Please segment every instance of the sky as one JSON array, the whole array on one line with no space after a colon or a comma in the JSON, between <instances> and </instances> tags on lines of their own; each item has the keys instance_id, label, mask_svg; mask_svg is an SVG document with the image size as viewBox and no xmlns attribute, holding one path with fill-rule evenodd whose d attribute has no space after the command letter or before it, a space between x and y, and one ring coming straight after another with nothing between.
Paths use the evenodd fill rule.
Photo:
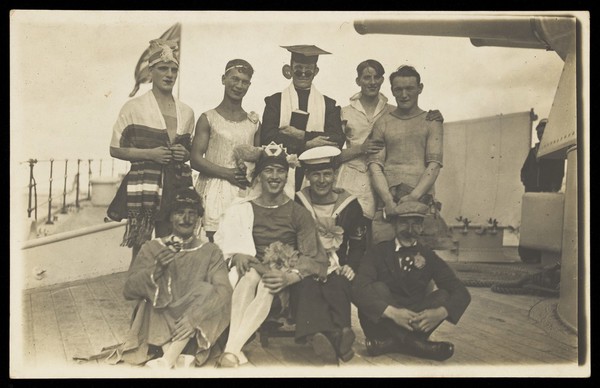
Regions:
<instances>
[{"instance_id":1,"label":"sky","mask_svg":"<svg viewBox=\"0 0 600 388\"><path fill-rule=\"evenodd\" d=\"M227 61L234 58L244 58L256 68L252 83L243 103L244 109L262 114L265 97L283 89L290 83L281 75L281 67L290 61L288 52L278 46L301 44L314 44L331 53L319 59L320 71L314 82L318 89L344 106L358 89L355 83L356 67L361 61L371 58L378 60L385 66L387 76L402 64L411 64L421 72L424 89L419 101L422 109L439 109L447 122L526 111L533 108L540 118L548 116L564 63L555 52L543 50L472 46L468 38L389 35L376 34L359 35L352 26L355 20L387 17L400 18L428 18L433 13L269 12L24 11L16 10L10 15L11 131L11 160L19 162L32 158L42 159L89 158L110 160L109 145L113 125L134 84L134 71L137 61L151 39L157 38L177 21L182 24L180 77L174 93L193 109L196 117L219 104L223 95L221 79ZM458 19L477 16L463 13L439 14L434 16ZM388 77L380 90L391 98ZM143 84L137 96L150 89L150 84Z\"/></svg>"}]
</instances>

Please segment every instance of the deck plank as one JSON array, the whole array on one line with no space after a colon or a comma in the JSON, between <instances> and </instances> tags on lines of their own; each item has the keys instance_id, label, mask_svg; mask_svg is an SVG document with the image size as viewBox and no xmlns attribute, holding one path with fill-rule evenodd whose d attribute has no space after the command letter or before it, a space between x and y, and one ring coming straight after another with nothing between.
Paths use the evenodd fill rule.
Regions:
<instances>
[{"instance_id":1,"label":"deck plank","mask_svg":"<svg viewBox=\"0 0 600 388\"><path fill-rule=\"evenodd\" d=\"M120 301L120 306L122 310L126 312L129 317L139 301L135 300L126 300L123 294L124 287L127 277L127 272L121 272L108 277L103 278L103 282L112 294L114 296L115 300Z\"/></svg>"},{"instance_id":2,"label":"deck plank","mask_svg":"<svg viewBox=\"0 0 600 388\"><path fill-rule=\"evenodd\" d=\"M102 314L104 319L107 323L117 343L121 343L125 340L127 332L130 326L131 316L132 310L128 309L123 298L119 299L115 298L114 294L110 291L102 280L93 280L88 285L90 290L95 298L98 308ZM106 346L113 345L115 344L106 344Z\"/></svg>"},{"instance_id":3,"label":"deck plank","mask_svg":"<svg viewBox=\"0 0 600 388\"><path fill-rule=\"evenodd\" d=\"M37 292L30 294L32 313L32 324L33 334L36 356L36 366L41 367L66 365L66 359L63 341L60 332L51 294L48 292Z\"/></svg>"},{"instance_id":4,"label":"deck plank","mask_svg":"<svg viewBox=\"0 0 600 388\"><path fill-rule=\"evenodd\" d=\"M296 344L293 338L270 338L268 347L263 349L272 356L280 360L285 366L308 366L323 367L323 364L314 354L311 346L307 344L305 345Z\"/></svg>"},{"instance_id":5,"label":"deck plank","mask_svg":"<svg viewBox=\"0 0 600 388\"><path fill-rule=\"evenodd\" d=\"M478 294L478 300L483 303L492 303L496 306L505 308L503 309L515 312L523 312L528 313L531 308L543 298L531 295L512 295L496 293L488 289L483 289L482 292Z\"/></svg>"},{"instance_id":6,"label":"deck plank","mask_svg":"<svg viewBox=\"0 0 600 388\"><path fill-rule=\"evenodd\" d=\"M486 314L474 313L469 317L479 324L473 324L473 327L491 336L500 336L500 332L506 343L514 343L518 349L523 345L527 346L530 354L548 353L547 357L552 358L556 357L557 362L564 361L562 362L574 361L576 358L576 348L570 347L555 340L543 332L543 329L537 327L530 322L518 321L513 321L509 319L498 318L491 314Z\"/></svg>"},{"instance_id":7,"label":"deck plank","mask_svg":"<svg viewBox=\"0 0 600 388\"><path fill-rule=\"evenodd\" d=\"M82 321L80 317L71 292L71 287L52 292L52 297L58 322L58 325L63 342L66 356L68 361L72 361L74 355L91 354L93 350ZM96 361L91 362L96 364Z\"/></svg>"},{"instance_id":8,"label":"deck plank","mask_svg":"<svg viewBox=\"0 0 600 388\"><path fill-rule=\"evenodd\" d=\"M453 325L446 325L445 331L442 326L437 330L431 338L431 340L446 341L453 343L455 347L454 355L448 360L443 363L445 364L468 365L493 365L493 362L488 360L487 353L472 344L474 339L466 331L458 330L454 327L448 330L447 327Z\"/></svg>"},{"instance_id":9,"label":"deck plank","mask_svg":"<svg viewBox=\"0 0 600 388\"><path fill-rule=\"evenodd\" d=\"M472 301L457 326L444 322L432 336L432 340L453 342L456 347L454 356L444 362L426 360L398 353L372 357L367 356L364 342L365 338L359 324L356 307L352 306L352 326L356 335L355 356L350 362L339 365L350 370L378 367L461 366L468 365L497 366L577 363L577 348L559 341L548 335L530 316L530 309L544 299L536 296L496 294L485 288L471 288ZM27 303L31 305L30 323L25 319L23 323L32 340L38 365L60 359L65 364L76 348L86 347L93 350L122 341L129 327L133 302L124 300L122 290L126 277L125 272L88 280L84 282L76 282L42 290L29 290L25 293L24 312L26 317ZM271 338L269 347L263 349L258 338L245 346L244 351L251 362L242 368L265 367L314 367L316 373L323 368L328 368L314 354L310 345L297 345L292 338ZM213 361L204 367L213 367Z\"/></svg>"},{"instance_id":10,"label":"deck plank","mask_svg":"<svg viewBox=\"0 0 600 388\"><path fill-rule=\"evenodd\" d=\"M552 354L554 353L543 352L526 345L523 345L518 337L511 335L511 331L506 328L500 329L491 328L487 327L485 322L478 325L474 325L470 329L470 334L479 339L480 344L485 342L488 354L499 354L509 362L521 365L547 363L564 363L565 360Z\"/></svg>"},{"instance_id":11,"label":"deck plank","mask_svg":"<svg viewBox=\"0 0 600 388\"><path fill-rule=\"evenodd\" d=\"M554 339L550 336L540 327L536 324L537 322L529 316L529 312L521 314L517 314L506 305L498 304L494 301L486 302L485 306L477 303L476 298L463 318L468 320L470 316L477 316L479 320L486 319L490 326L497 326L502 324L512 329L514 335L522 337L525 341L529 340L531 343L542 344L552 344L553 347L557 347L565 352L569 353L574 347L569 344L563 343ZM547 348L540 348L541 351Z\"/></svg>"},{"instance_id":12,"label":"deck plank","mask_svg":"<svg viewBox=\"0 0 600 388\"><path fill-rule=\"evenodd\" d=\"M36 361L35 342L34 338L31 298L30 294L22 295L22 304L23 308L22 313L22 330L23 348L22 358L25 365L35 365Z\"/></svg>"},{"instance_id":13,"label":"deck plank","mask_svg":"<svg viewBox=\"0 0 600 388\"><path fill-rule=\"evenodd\" d=\"M432 335L429 339L436 341L447 341L455 344L455 355L448 361L453 360L458 357L459 362L469 365L476 364L493 365L493 361L489 359L488 350L477 345L476 339L470 334L472 322L465 322L464 315L457 325L446 322L441 325ZM466 315L469 310L467 310Z\"/></svg>"},{"instance_id":14,"label":"deck plank","mask_svg":"<svg viewBox=\"0 0 600 388\"><path fill-rule=\"evenodd\" d=\"M115 276L110 276L103 278L104 283L105 283L109 290L113 293L116 298L125 302L125 304L132 304L132 308L135 304L135 302L125 300L123 293L124 287L127 277L127 272L122 272L113 275Z\"/></svg>"},{"instance_id":15,"label":"deck plank","mask_svg":"<svg viewBox=\"0 0 600 388\"><path fill-rule=\"evenodd\" d=\"M244 346L243 351L248 359L250 364L256 366L283 366L285 365L283 361L273 355L260 345L260 341L257 337L256 339L252 341Z\"/></svg>"},{"instance_id":16,"label":"deck plank","mask_svg":"<svg viewBox=\"0 0 600 388\"><path fill-rule=\"evenodd\" d=\"M91 344L91 347L94 354L98 353L106 346L117 343L117 339L115 337L106 321L101 309L87 284L71 287L71 291L85 331Z\"/></svg>"},{"instance_id":17,"label":"deck plank","mask_svg":"<svg viewBox=\"0 0 600 388\"><path fill-rule=\"evenodd\" d=\"M495 365L503 364L506 365L521 365L524 361L522 357L514 354L510 351L506 351L503 347L496 349L498 344L495 340L495 338L484 334L478 331L476 327L460 327L456 329L461 333L462 338L469 340L469 343L478 358L483 359L488 363ZM465 344L461 343L461 347Z\"/></svg>"}]
</instances>

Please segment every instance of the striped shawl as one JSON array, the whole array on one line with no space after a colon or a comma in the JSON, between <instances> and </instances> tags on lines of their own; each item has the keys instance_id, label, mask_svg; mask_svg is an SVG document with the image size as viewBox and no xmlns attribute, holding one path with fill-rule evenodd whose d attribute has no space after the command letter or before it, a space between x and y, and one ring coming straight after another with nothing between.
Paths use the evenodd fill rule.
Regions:
<instances>
[{"instance_id":1,"label":"striped shawl","mask_svg":"<svg viewBox=\"0 0 600 388\"><path fill-rule=\"evenodd\" d=\"M188 164L177 162L172 162L168 165L162 165L149 160L133 161L127 177L127 211L128 222L121 246L131 247L135 245L140 246L146 241L151 239L157 214L163 205L163 190L173 190L178 187L188 187L192 185L191 170ZM166 128L166 124L153 94L151 90L145 94L127 102L123 108L113 130L113 138L111 142L112 147L149 149L162 146L169 147L175 144L181 144L189 151L191 147L191 138L194 126L194 115L192 109L175 99L177 115L177 133L174 143L170 142ZM174 178L168 180L174 182L175 187L164 187L166 174L173 174Z\"/></svg>"}]
</instances>

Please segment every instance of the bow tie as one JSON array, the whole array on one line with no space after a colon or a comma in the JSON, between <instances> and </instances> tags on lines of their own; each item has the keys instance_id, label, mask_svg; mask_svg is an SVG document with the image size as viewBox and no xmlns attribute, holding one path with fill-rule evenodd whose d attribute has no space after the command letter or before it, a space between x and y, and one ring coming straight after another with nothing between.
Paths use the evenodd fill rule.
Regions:
<instances>
[{"instance_id":1,"label":"bow tie","mask_svg":"<svg viewBox=\"0 0 600 388\"><path fill-rule=\"evenodd\" d=\"M414 257L412 255L408 256L400 256L398 259L400 267L403 271L409 272L413 270L415 267L415 261Z\"/></svg>"},{"instance_id":2,"label":"bow tie","mask_svg":"<svg viewBox=\"0 0 600 388\"><path fill-rule=\"evenodd\" d=\"M406 272L410 272L414 269L418 270L422 269L426 266L427 262L424 255L421 254L419 249L415 247L409 248L402 248L396 252L396 256L398 260L399 266L401 270Z\"/></svg>"}]
</instances>

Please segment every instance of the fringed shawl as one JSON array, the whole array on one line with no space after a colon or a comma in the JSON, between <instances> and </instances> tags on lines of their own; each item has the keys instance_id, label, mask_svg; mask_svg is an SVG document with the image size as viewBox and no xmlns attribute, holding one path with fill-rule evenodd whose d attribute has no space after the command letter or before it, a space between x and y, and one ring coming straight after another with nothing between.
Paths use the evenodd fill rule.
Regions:
<instances>
[{"instance_id":1,"label":"fringed shawl","mask_svg":"<svg viewBox=\"0 0 600 388\"><path fill-rule=\"evenodd\" d=\"M191 138L194 127L194 115L193 110L175 98L177 117L177 127L176 138L174 142L170 142L165 121L151 90L143 95L128 101L122 109L113 129L111 147L149 149L162 146L169 147L174 144L181 144L189 150L191 149ZM131 247L135 245L140 246L151 238L157 213L160 208L163 195L165 171L173 171L179 186L192 186L191 170L188 164L174 162L170 165L162 165L149 160L133 161L127 179L127 199L128 221L121 246Z\"/></svg>"}]
</instances>

